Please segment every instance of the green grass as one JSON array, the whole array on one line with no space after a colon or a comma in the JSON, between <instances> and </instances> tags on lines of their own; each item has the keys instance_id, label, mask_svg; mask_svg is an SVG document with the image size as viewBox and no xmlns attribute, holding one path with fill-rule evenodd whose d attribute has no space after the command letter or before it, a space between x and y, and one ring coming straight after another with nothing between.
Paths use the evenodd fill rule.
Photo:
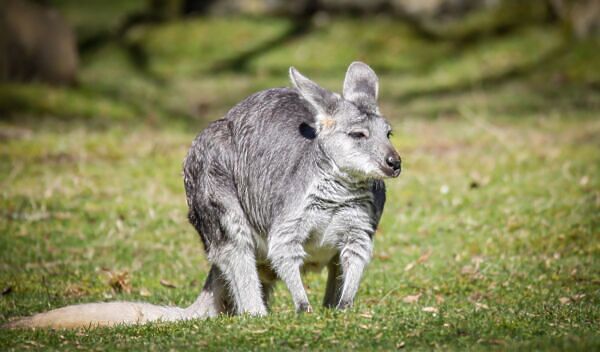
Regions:
<instances>
[{"instance_id":1,"label":"green grass","mask_svg":"<svg viewBox=\"0 0 600 352\"><path fill-rule=\"evenodd\" d=\"M193 302L209 269L198 237L187 222L180 163L194 135L247 94L266 87L287 85L286 68L293 64L325 86L339 91L346 65L357 57L373 65L381 74L381 109L395 127L394 142L404 159L404 171L400 179L388 181L388 203L376 237L374 257L361 286L356 307L343 313L321 309L303 316L295 315L288 292L281 283L276 289L272 314L265 318L224 317L203 321L70 331L0 331L0 349L164 350L169 349L315 349L332 350L411 349L592 350L600 348L600 241L600 72L596 69L600 50L597 41L570 43L552 26L534 25L458 47L451 42L425 42L403 25L389 20L337 19L301 38L250 60L247 72L213 74L213 66L278 34L291 25L285 19L199 19L162 25L136 27L126 39L148 52L149 64L141 70L130 62L124 47L109 43L84 59L78 87L54 88L43 85L0 85L0 284L13 290L0 298L0 321L78 302L133 300L184 306ZM304 279L313 306L318 306L324 290L325 275L310 274ZM129 272L131 292L117 292L107 283L109 272ZM162 287L160 280L172 281L177 288ZM419 295L417 302L405 303L405 297Z\"/></svg>"}]
</instances>

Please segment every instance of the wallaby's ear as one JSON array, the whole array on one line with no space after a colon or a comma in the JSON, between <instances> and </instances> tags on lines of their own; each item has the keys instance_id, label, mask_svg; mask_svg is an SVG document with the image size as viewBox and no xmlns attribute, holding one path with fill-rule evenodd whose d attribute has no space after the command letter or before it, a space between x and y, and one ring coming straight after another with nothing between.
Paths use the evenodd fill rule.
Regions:
<instances>
[{"instance_id":1,"label":"wallaby's ear","mask_svg":"<svg viewBox=\"0 0 600 352\"><path fill-rule=\"evenodd\" d=\"M345 78L343 88L343 95L345 99L359 105L369 108L376 109L378 92L378 78L374 71L369 66L364 63L356 61L349 65Z\"/></svg>"},{"instance_id":2,"label":"wallaby's ear","mask_svg":"<svg viewBox=\"0 0 600 352\"><path fill-rule=\"evenodd\" d=\"M307 100L317 111L321 118L329 116L335 109L339 96L321 87L317 84L304 76L293 67L290 67L289 72L290 78L293 85L299 92L303 98Z\"/></svg>"}]
</instances>

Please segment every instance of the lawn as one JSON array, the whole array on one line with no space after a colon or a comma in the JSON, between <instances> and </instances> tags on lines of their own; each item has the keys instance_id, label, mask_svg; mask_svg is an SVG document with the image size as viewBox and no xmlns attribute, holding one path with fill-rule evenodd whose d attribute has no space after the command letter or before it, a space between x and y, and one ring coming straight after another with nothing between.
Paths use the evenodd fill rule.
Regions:
<instances>
[{"instance_id":1,"label":"lawn","mask_svg":"<svg viewBox=\"0 0 600 352\"><path fill-rule=\"evenodd\" d=\"M311 32L249 59L240 69L223 69L226 62L287 30L292 24L285 19L215 18L134 27L120 43L108 42L84 55L78 86L58 89L43 85L1 84L0 92L0 322L65 305L84 302L127 300L186 306L198 295L209 268L198 236L187 222L181 163L194 135L248 94L267 87L289 86L286 70L291 65L330 89L340 91L346 65L356 59L364 60L380 73L381 109L394 126L393 141L403 158L403 175L387 182L388 202L376 236L374 257L364 277L355 307L346 313L317 308L325 288L325 272L304 277L315 312L296 316L289 294L282 283L276 288L272 314L265 318L223 317L202 321L69 331L29 330L0 330L0 350L83 349L87 350L272 349L345 350L404 349L600 350L600 69L600 43L596 40L572 42L555 27L543 23L520 26L502 35L477 38L467 44L450 41L426 41L401 23L384 18L373 21L341 17L316 26ZM149 58L141 63L131 58L132 47ZM95 27L84 27L74 18L77 30L87 34Z\"/></svg>"}]
</instances>

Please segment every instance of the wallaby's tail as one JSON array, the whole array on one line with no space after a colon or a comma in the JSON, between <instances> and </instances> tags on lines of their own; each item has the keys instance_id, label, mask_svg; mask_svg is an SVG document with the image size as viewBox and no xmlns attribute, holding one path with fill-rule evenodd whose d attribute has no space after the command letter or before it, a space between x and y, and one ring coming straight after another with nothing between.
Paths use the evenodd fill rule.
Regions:
<instances>
[{"instance_id":1,"label":"wallaby's tail","mask_svg":"<svg viewBox=\"0 0 600 352\"><path fill-rule=\"evenodd\" d=\"M64 328L72 328L88 326L109 326L117 324L131 324L144 323L157 320L172 321L186 319L186 313L184 309L176 307L165 307L153 305L145 303L121 302L111 302L107 303L94 303L75 305L65 307L27 317L7 323L4 327L13 328L26 328L41 327Z\"/></svg>"},{"instance_id":2,"label":"wallaby's tail","mask_svg":"<svg viewBox=\"0 0 600 352\"><path fill-rule=\"evenodd\" d=\"M217 277L215 270L211 269L203 289L194 303L187 308L160 306L138 302L122 302L92 303L68 306L12 321L4 325L5 328L72 328L96 326L111 326L119 324L141 324L156 321L176 321L181 320L212 317L226 311L223 292L224 286L221 279Z\"/></svg>"}]
</instances>

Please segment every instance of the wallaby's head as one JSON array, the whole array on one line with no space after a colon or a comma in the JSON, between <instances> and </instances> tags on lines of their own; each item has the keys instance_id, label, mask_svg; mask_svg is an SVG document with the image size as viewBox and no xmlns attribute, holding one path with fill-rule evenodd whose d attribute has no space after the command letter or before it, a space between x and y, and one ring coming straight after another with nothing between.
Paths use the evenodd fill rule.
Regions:
<instances>
[{"instance_id":1,"label":"wallaby's head","mask_svg":"<svg viewBox=\"0 0 600 352\"><path fill-rule=\"evenodd\" d=\"M378 79L374 71L366 64L359 62L354 62L348 68L343 87L343 97L321 87L301 74L294 68L290 67L290 77L293 84L300 94L315 110L316 139L324 152L341 170L358 178L377 178L396 177L400 174L401 162L399 155L389 140L391 133L391 127L385 118L381 115L377 106Z\"/></svg>"}]
</instances>

